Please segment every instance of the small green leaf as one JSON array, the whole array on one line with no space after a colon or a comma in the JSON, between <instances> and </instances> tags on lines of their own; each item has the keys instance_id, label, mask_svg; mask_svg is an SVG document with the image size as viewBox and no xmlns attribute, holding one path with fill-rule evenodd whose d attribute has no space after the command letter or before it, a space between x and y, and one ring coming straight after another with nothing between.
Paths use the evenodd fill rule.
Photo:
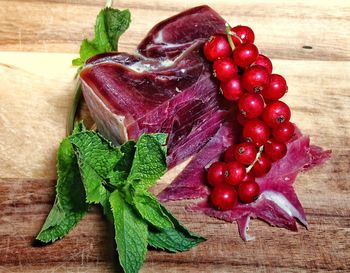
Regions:
<instances>
[{"instance_id":1,"label":"small green leaf","mask_svg":"<svg viewBox=\"0 0 350 273\"><path fill-rule=\"evenodd\" d=\"M159 202L155 196L148 191L136 190L133 196L133 203L135 207L139 213L142 217L144 219L150 223L154 226L161 229L171 228L175 227L172 222L169 218L164 212Z\"/></svg>"},{"instance_id":2,"label":"small green leaf","mask_svg":"<svg viewBox=\"0 0 350 273\"><path fill-rule=\"evenodd\" d=\"M163 250L166 250L172 252L181 252L186 251L197 245L206 239L193 233L189 231L168 211L165 207L161 205L163 212L169 217L173 224L174 224L175 228L160 229L161 230L150 227L149 228L148 242L150 246Z\"/></svg>"},{"instance_id":3,"label":"small green leaf","mask_svg":"<svg viewBox=\"0 0 350 273\"><path fill-rule=\"evenodd\" d=\"M116 235L115 236L120 263L126 273L137 273L143 264L147 250L147 237L148 233L147 229L147 225L137 214L130 205L126 203L121 195L118 191L114 191L109 198L113 214Z\"/></svg>"},{"instance_id":4,"label":"small green leaf","mask_svg":"<svg viewBox=\"0 0 350 273\"><path fill-rule=\"evenodd\" d=\"M120 147L120 150L122 154L122 156L115 166L114 165L113 171L109 174L108 178L111 184L115 186L117 186L125 184L125 182L130 172L130 170L132 166L136 147L135 148L136 143L133 141L128 141Z\"/></svg>"},{"instance_id":5,"label":"small green leaf","mask_svg":"<svg viewBox=\"0 0 350 273\"><path fill-rule=\"evenodd\" d=\"M108 36L109 42L112 47L112 50L117 51L118 51L118 42L119 38L129 27L131 20L131 15L129 10L126 10L120 11L110 8L106 8L105 11L105 21L106 31Z\"/></svg>"},{"instance_id":6,"label":"small green leaf","mask_svg":"<svg viewBox=\"0 0 350 273\"><path fill-rule=\"evenodd\" d=\"M86 193L86 201L89 203L103 204L108 197L108 190L104 187L105 179L117 163L122 156L122 154L119 149L114 146L97 133L90 131L84 131L70 136L69 139L73 146L78 158L78 162L82 178Z\"/></svg>"},{"instance_id":7,"label":"small green leaf","mask_svg":"<svg viewBox=\"0 0 350 273\"><path fill-rule=\"evenodd\" d=\"M74 59L72 62L73 65L80 66L84 64L90 58L98 54L107 52L116 51L118 50L118 42L119 38L128 28L130 24L131 20L131 16L129 10L125 10L121 11L116 9L110 8L102 9L96 18L95 29L95 35L94 39L90 41L86 39L83 40L80 49L80 58Z\"/></svg>"},{"instance_id":8,"label":"small green leaf","mask_svg":"<svg viewBox=\"0 0 350 273\"><path fill-rule=\"evenodd\" d=\"M162 147L157 138L150 134L145 134L140 136L138 141L136 145L136 149L134 159L130 173L128 177L128 181L132 183L136 188L147 189L154 185L157 180L165 173L167 167L166 162L166 156Z\"/></svg>"},{"instance_id":9,"label":"small green leaf","mask_svg":"<svg viewBox=\"0 0 350 273\"><path fill-rule=\"evenodd\" d=\"M88 207L85 203L85 193L78 167L77 160L72 145L66 137L61 143L58 150L57 161L57 168L58 176L56 188L56 200L41 230L37 236L36 239L46 243L48 242L52 242L65 236L80 220L85 214L88 208ZM75 130L77 130L83 127L80 127Z\"/></svg>"},{"instance_id":10,"label":"small green leaf","mask_svg":"<svg viewBox=\"0 0 350 273\"><path fill-rule=\"evenodd\" d=\"M100 134L90 131L84 131L73 135L69 137L69 139L78 152L79 158L81 158L84 164L90 166L95 170L97 174L103 178L106 178L111 171L122 157L122 153L119 148L113 146L110 142L103 138Z\"/></svg>"}]
</instances>

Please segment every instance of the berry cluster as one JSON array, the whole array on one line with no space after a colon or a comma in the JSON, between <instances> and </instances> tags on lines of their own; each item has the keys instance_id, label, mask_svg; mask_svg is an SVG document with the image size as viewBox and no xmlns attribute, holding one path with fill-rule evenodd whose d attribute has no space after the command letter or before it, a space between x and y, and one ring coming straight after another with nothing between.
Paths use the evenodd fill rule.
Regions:
<instances>
[{"instance_id":1,"label":"berry cluster","mask_svg":"<svg viewBox=\"0 0 350 273\"><path fill-rule=\"evenodd\" d=\"M204 45L204 53L207 59L213 63L213 74L220 82L220 89L224 97L230 101L238 101L238 122L243 126L241 143L233 145L224 152L224 162L215 162L208 168L207 179L212 188L210 198L211 202L217 209L226 210L233 209L238 200L243 203L249 203L255 201L260 193L259 185L255 182L255 178L264 176L271 169L272 163L284 157L287 151L286 143L291 139L294 133L294 126L290 121L291 113L288 105L279 100L288 90L286 81L280 74L272 74L273 65L270 59L259 53L258 49L254 44L255 35L251 28L240 25L232 28L227 24L226 34L217 34L211 37Z\"/></svg>"}]
</instances>

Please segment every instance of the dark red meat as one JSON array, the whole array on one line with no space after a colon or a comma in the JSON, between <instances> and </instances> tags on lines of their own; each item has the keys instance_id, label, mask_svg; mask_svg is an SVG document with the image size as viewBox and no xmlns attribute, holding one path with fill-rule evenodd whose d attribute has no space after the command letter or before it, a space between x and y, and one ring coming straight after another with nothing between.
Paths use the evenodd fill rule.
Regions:
<instances>
[{"instance_id":1,"label":"dark red meat","mask_svg":"<svg viewBox=\"0 0 350 273\"><path fill-rule=\"evenodd\" d=\"M217 132L197 154L193 158L187 166L164 191L159 194L158 197L160 201L164 201L199 198L208 196L208 190L206 180L206 172L205 167L209 167L211 163L217 161L222 155L222 151L228 148L230 145L238 140L237 132L239 132L239 126L237 123L225 122Z\"/></svg>"},{"instance_id":2,"label":"dark red meat","mask_svg":"<svg viewBox=\"0 0 350 273\"><path fill-rule=\"evenodd\" d=\"M219 93L217 81L213 78L210 65L205 59L202 52L203 42L215 33L224 31L224 20L214 11L205 5L185 11L156 25L141 43L138 48L139 55L132 55L124 53L112 53L96 56L90 60L81 73L82 87L85 100L100 132L108 138L115 142L122 143L130 139L136 139L143 133L165 132L169 134L168 143L169 154L168 159L169 168L173 167L202 148L210 137L214 135L227 114L229 109L228 105Z\"/></svg>"}]
</instances>

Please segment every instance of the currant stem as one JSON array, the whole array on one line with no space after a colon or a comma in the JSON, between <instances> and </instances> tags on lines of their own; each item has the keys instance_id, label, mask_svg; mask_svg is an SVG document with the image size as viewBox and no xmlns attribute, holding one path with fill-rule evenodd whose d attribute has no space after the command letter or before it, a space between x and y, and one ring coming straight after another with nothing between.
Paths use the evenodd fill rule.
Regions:
<instances>
[{"instance_id":1,"label":"currant stem","mask_svg":"<svg viewBox=\"0 0 350 273\"><path fill-rule=\"evenodd\" d=\"M225 24L227 37L229 43L232 50L232 52L235 48L234 44L232 40L231 33L231 25L230 27L229 23L226 22Z\"/></svg>"},{"instance_id":2,"label":"currant stem","mask_svg":"<svg viewBox=\"0 0 350 273\"><path fill-rule=\"evenodd\" d=\"M264 145L263 145L259 147L259 150L254 161L246 168L246 172L249 173L253 167L256 162L257 162L261 155L263 151L264 147Z\"/></svg>"}]
</instances>

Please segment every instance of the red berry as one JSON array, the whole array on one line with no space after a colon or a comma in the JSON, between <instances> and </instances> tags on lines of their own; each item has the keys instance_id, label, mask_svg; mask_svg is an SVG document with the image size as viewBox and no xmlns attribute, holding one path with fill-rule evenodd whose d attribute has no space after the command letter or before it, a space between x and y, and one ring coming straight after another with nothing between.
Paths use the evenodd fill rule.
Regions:
<instances>
[{"instance_id":1,"label":"red berry","mask_svg":"<svg viewBox=\"0 0 350 273\"><path fill-rule=\"evenodd\" d=\"M245 126L243 125L247 124L245 123L251 119L246 118L243 114L242 116L242 113L238 112L237 115L237 120L240 125Z\"/></svg>"},{"instance_id":2,"label":"red berry","mask_svg":"<svg viewBox=\"0 0 350 273\"><path fill-rule=\"evenodd\" d=\"M262 98L259 94L256 94L244 93L239 100L238 105L238 107L240 111L245 117L250 119L255 118L256 118L262 114L264 109L264 102Z\"/></svg>"},{"instance_id":3,"label":"red berry","mask_svg":"<svg viewBox=\"0 0 350 273\"><path fill-rule=\"evenodd\" d=\"M264 147L264 151L267 156L272 160L270 161L275 161L279 160L285 156L287 152L287 147L285 143L283 142L279 142L274 139L271 139L267 141Z\"/></svg>"},{"instance_id":4,"label":"red berry","mask_svg":"<svg viewBox=\"0 0 350 273\"><path fill-rule=\"evenodd\" d=\"M271 168L271 162L269 158L263 153L262 153L259 158L255 163L252 168L251 171L255 177L259 177L263 176L268 173Z\"/></svg>"},{"instance_id":5,"label":"red berry","mask_svg":"<svg viewBox=\"0 0 350 273\"><path fill-rule=\"evenodd\" d=\"M210 195L210 199L213 205L218 209L223 211L233 209L237 201L237 194L235 189L231 186L223 184L224 185L217 186L213 188Z\"/></svg>"},{"instance_id":6,"label":"red berry","mask_svg":"<svg viewBox=\"0 0 350 273\"><path fill-rule=\"evenodd\" d=\"M207 179L209 184L213 186L216 186L221 184L224 183L225 180L224 173L226 169L226 164L221 162L214 162L209 168L207 174Z\"/></svg>"},{"instance_id":7,"label":"red berry","mask_svg":"<svg viewBox=\"0 0 350 273\"><path fill-rule=\"evenodd\" d=\"M255 178L251 172L248 173L247 172L244 178L243 177L242 183L249 182L255 182Z\"/></svg>"},{"instance_id":8,"label":"red berry","mask_svg":"<svg viewBox=\"0 0 350 273\"><path fill-rule=\"evenodd\" d=\"M291 114L290 107L289 109L288 105L281 101L274 101L266 106L263 113L263 119L264 121L269 127L274 128L278 127L287 122L290 120Z\"/></svg>"},{"instance_id":9,"label":"red berry","mask_svg":"<svg viewBox=\"0 0 350 273\"><path fill-rule=\"evenodd\" d=\"M259 54L256 60L253 64L254 65L259 65L265 67L269 74L271 74L272 73L273 67L271 60L267 57L265 55Z\"/></svg>"},{"instance_id":10,"label":"red berry","mask_svg":"<svg viewBox=\"0 0 350 273\"><path fill-rule=\"evenodd\" d=\"M262 66L258 65L254 65L246 69L242 77L242 82L243 86L248 92L253 93L260 93L268 87L269 81L270 79L268 71Z\"/></svg>"},{"instance_id":11,"label":"red berry","mask_svg":"<svg viewBox=\"0 0 350 273\"><path fill-rule=\"evenodd\" d=\"M224 153L224 161L226 162L230 162L235 161L234 151L235 149L235 145L231 145L229 148L228 147Z\"/></svg>"},{"instance_id":12,"label":"red berry","mask_svg":"<svg viewBox=\"0 0 350 273\"><path fill-rule=\"evenodd\" d=\"M250 182L241 183L238 188L238 192L239 200L244 203L250 203L256 200L260 194L260 188L259 186L256 182L252 181L248 181Z\"/></svg>"},{"instance_id":13,"label":"red berry","mask_svg":"<svg viewBox=\"0 0 350 273\"><path fill-rule=\"evenodd\" d=\"M238 73L238 70L236 66L233 61L233 59L228 57L225 57L214 61L213 66L213 73L215 77L221 81L227 81L234 75Z\"/></svg>"},{"instance_id":14,"label":"red berry","mask_svg":"<svg viewBox=\"0 0 350 273\"><path fill-rule=\"evenodd\" d=\"M270 81L268 87L262 91L262 93L263 97L269 100L277 100L284 96L288 89L286 81L281 75L277 74L272 74L270 77Z\"/></svg>"},{"instance_id":15,"label":"red berry","mask_svg":"<svg viewBox=\"0 0 350 273\"><path fill-rule=\"evenodd\" d=\"M246 26L239 25L232 28L231 29L232 33L233 32L241 39L242 43L254 43L255 36L253 31L250 27ZM232 35L231 35L234 45L237 46L241 43L238 38Z\"/></svg>"},{"instance_id":16,"label":"red berry","mask_svg":"<svg viewBox=\"0 0 350 273\"><path fill-rule=\"evenodd\" d=\"M255 160L257 152L255 145L251 143L244 142L239 144L234 147L234 154L235 158L238 162L243 164L245 165L249 165Z\"/></svg>"},{"instance_id":17,"label":"red berry","mask_svg":"<svg viewBox=\"0 0 350 273\"><path fill-rule=\"evenodd\" d=\"M225 181L227 184L234 185L238 185L243 179L246 173L246 170L244 166L240 163L236 161L232 162L230 162L226 164L226 168L224 174Z\"/></svg>"},{"instance_id":18,"label":"red berry","mask_svg":"<svg viewBox=\"0 0 350 273\"><path fill-rule=\"evenodd\" d=\"M239 76L236 75L226 82L221 82L220 86L221 92L222 90L223 95L227 100L231 101L235 101L239 99L242 94L243 94L244 90L241 83Z\"/></svg>"},{"instance_id":19,"label":"red berry","mask_svg":"<svg viewBox=\"0 0 350 273\"><path fill-rule=\"evenodd\" d=\"M233 53L233 58L236 65L243 67L245 67L251 64L257 59L258 53L258 49L254 44L250 43L239 44L234 50Z\"/></svg>"},{"instance_id":20,"label":"red berry","mask_svg":"<svg viewBox=\"0 0 350 273\"><path fill-rule=\"evenodd\" d=\"M276 128L273 129L272 132L273 137L278 141L283 142L288 142L292 137L294 133L295 129L295 127L293 123L289 122L285 122L285 123Z\"/></svg>"},{"instance_id":21,"label":"red berry","mask_svg":"<svg viewBox=\"0 0 350 273\"><path fill-rule=\"evenodd\" d=\"M270 130L266 124L260 120L256 119L254 119L246 122L245 126L244 124L242 135L244 140L248 142L251 142L257 146L260 146L264 144L269 138L270 134Z\"/></svg>"},{"instance_id":22,"label":"red berry","mask_svg":"<svg viewBox=\"0 0 350 273\"><path fill-rule=\"evenodd\" d=\"M217 34L215 35L210 37L208 41L204 44L204 54L206 58L210 61L214 61L219 58L222 57L227 57L231 55L232 51L227 39L227 36L222 34Z\"/></svg>"}]
</instances>

